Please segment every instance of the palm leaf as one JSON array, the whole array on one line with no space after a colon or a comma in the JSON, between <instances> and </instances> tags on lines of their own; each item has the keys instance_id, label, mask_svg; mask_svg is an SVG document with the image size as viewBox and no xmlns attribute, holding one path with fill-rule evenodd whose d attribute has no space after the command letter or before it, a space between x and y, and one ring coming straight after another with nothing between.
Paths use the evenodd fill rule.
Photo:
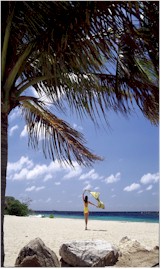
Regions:
<instances>
[{"instance_id":1,"label":"palm leaf","mask_svg":"<svg viewBox=\"0 0 161 269\"><path fill-rule=\"evenodd\" d=\"M6 47L7 54L2 86L2 112L6 113L19 104L29 105L38 109L37 101L31 98L22 103L23 99L21 95L29 86L33 86L39 96L45 96L50 99L52 104L58 108L63 109L67 105L81 117L89 116L93 121L98 123L97 116L103 115L108 123L107 111L112 110L128 115L133 109L135 102L147 118L154 124L159 124L159 99L157 59L154 55L157 50L158 35L157 28L157 20L150 26L150 20L158 14L158 3L146 2L128 2L122 1L118 2L108 1L86 2L74 1L21 1L19 2L3 2L2 39ZM5 42L5 30L8 24L8 12L14 8L14 13L9 38ZM32 47L27 56L23 57L26 48ZM154 33L154 42L150 41L150 31ZM33 139L39 129L35 127ZM58 142L56 149L60 146L60 152L64 152ZM43 121L41 128L45 126ZM17 83L18 78L22 79ZM60 135L59 140L63 141Z\"/></svg>"},{"instance_id":2,"label":"palm leaf","mask_svg":"<svg viewBox=\"0 0 161 269\"><path fill-rule=\"evenodd\" d=\"M93 161L97 160L101 160L101 158L93 154L83 145L85 141L82 134L70 127L71 126L61 119L58 118L49 111L50 110L45 109L43 104L35 100L26 101L26 98L21 97L21 102L23 105L23 113L25 117L27 125L27 129L29 134L29 143L33 148L37 149L40 143L42 137L43 137L42 142L42 146L45 157L49 156L52 160L57 159L61 161L66 162L72 165L74 159L80 164L86 165L90 165Z\"/></svg>"}]
</instances>

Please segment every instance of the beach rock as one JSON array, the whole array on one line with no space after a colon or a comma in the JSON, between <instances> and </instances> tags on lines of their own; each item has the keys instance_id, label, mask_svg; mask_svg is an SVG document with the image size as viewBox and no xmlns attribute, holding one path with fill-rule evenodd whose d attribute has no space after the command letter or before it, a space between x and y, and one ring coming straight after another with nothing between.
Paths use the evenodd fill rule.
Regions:
<instances>
[{"instance_id":1,"label":"beach rock","mask_svg":"<svg viewBox=\"0 0 161 269\"><path fill-rule=\"evenodd\" d=\"M60 248L59 253L61 257L61 267L70 267L68 266L77 267L99 267L110 266L114 264L115 264L118 258L118 252L116 248L109 243L105 241L101 240L90 240L78 241L74 240L76 241L65 242L67 243L62 244Z\"/></svg>"},{"instance_id":2,"label":"beach rock","mask_svg":"<svg viewBox=\"0 0 161 269\"><path fill-rule=\"evenodd\" d=\"M157 246L152 249L150 249L141 245L141 243L136 240L132 239L130 239L126 236L127 237L123 237L120 241L118 247L121 253L119 256L117 263L116 262L115 267L154 267L159 265L159 247Z\"/></svg>"},{"instance_id":3,"label":"beach rock","mask_svg":"<svg viewBox=\"0 0 161 269\"><path fill-rule=\"evenodd\" d=\"M35 239L31 241L25 246L20 251L15 263L15 266L22 267L60 267L60 264L58 259L55 253L49 248L48 248L40 238L35 238Z\"/></svg>"}]
</instances>

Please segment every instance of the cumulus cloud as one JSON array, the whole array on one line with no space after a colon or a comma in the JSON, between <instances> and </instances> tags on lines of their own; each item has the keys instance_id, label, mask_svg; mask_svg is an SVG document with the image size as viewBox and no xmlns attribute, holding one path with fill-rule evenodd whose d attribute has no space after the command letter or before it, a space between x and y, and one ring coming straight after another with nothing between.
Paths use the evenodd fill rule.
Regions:
<instances>
[{"instance_id":1,"label":"cumulus cloud","mask_svg":"<svg viewBox=\"0 0 161 269\"><path fill-rule=\"evenodd\" d=\"M28 174L29 170L27 168L23 168L22 170L17 173L16 173L12 176L12 180L23 180L28 179Z\"/></svg>"},{"instance_id":2,"label":"cumulus cloud","mask_svg":"<svg viewBox=\"0 0 161 269\"><path fill-rule=\"evenodd\" d=\"M119 172L117 173L115 174L117 175L113 175L113 174L106 178L105 179L105 183L110 184L110 183L114 183L120 180L121 176L121 173Z\"/></svg>"},{"instance_id":3,"label":"cumulus cloud","mask_svg":"<svg viewBox=\"0 0 161 269\"><path fill-rule=\"evenodd\" d=\"M49 203L51 200L51 198L49 198L44 202Z\"/></svg>"},{"instance_id":4,"label":"cumulus cloud","mask_svg":"<svg viewBox=\"0 0 161 269\"><path fill-rule=\"evenodd\" d=\"M9 136L12 136L16 129L17 130L19 128L18 125L14 125L16 126L11 127L9 131Z\"/></svg>"},{"instance_id":5,"label":"cumulus cloud","mask_svg":"<svg viewBox=\"0 0 161 269\"><path fill-rule=\"evenodd\" d=\"M85 190L89 190L93 187L91 186L93 185L89 184L87 185L82 189Z\"/></svg>"},{"instance_id":6,"label":"cumulus cloud","mask_svg":"<svg viewBox=\"0 0 161 269\"><path fill-rule=\"evenodd\" d=\"M62 184L59 182L55 182L54 184L58 186L58 185Z\"/></svg>"},{"instance_id":7,"label":"cumulus cloud","mask_svg":"<svg viewBox=\"0 0 161 269\"><path fill-rule=\"evenodd\" d=\"M34 190L39 191L45 189L45 186L41 186L39 187L38 187Z\"/></svg>"},{"instance_id":8,"label":"cumulus cloud","mask_svg":"<svg viewBox=\"0 0 161 269\"><path fill-rule=\"evenodd\" d=\"M36 187L34 186L33 186L26 188L25 191L30 192L34 190L35 190Z\"/></svg>"},{"instance_id":9,"label":"cumulus cloud","mask_svg":"<svg viewBox=\"0 0 161 269\"><path fill-rule=\"evenodd\" d=\"M13 121L20 116L21 112L19 108L17 107L12 111L11 112L9 115L9 121Z\"/></svg>"},{"instance_id":10,"label":"cumulus cloud","mask_svg":"<svg viewBox=\"0 0 161 269\"><path fill-rule=\"evenodd\" d=\"M27 129L27 125L25 125L21 133L20 132L20 137L26 137L28 134Z\"/></svg>"},{"instance_id":11,"label":"cumulus cloud","mask_svg":"<svg viewBox=\"0 0 161 269\"><path fill-rule=\"evenodd\" d=\"M50 179L55 172L67 171L67 167L60 165L60 164L57 160L53 162L52 160L49 165L43 164L34 164L32 160L29 160L29 158L24 156L23 156L16 162L12 162L14 163L9 162L8 164L7 171L7 177L12 180L34 180L40 177L45 177L44 180L44 182Z\"/></svg>"},{"instance_id":12,"label":"cumulus cloud","mask_svg":"<svg viewBox=\"0 0 161 269\"><path fill-rule=\"evenodd\" d=\"M25 125L21 133L20 132L20 136L21 138L26 137L28 136L27 125ZM44 133L40 132L42 131L40 129L39 136L39 141L43 140L44 139L45 139ZM37 126L41 125L39 124L41 123L37 123Z\"/></svg>"},{"instance_id":13,"label":"cumulus cloud","mask_svg":"<svg viewBox=\"0 0 161 269\"><path fill-rule=\"evenodd\" d=\"M48 165L48 170L52 172L54 171L55 172L59 172L65 170L63 171L67 171L69 169L68 166L67 166L63 163L61 163L57 160L50 162L49 167Z\"/></svg>"},{"instance_id":14,"label":"cumulus cloud","mask_svg":"<svg viewBox=\"0 0 161 269\"><path fill-rule=\"evenodd\" d=\"M86 184L84 188L83 187L83 191L86 190L91 190L92 189L92 185L87 181L83 184Z\"/></svg>"},{"instance_id":15,"label":"cumulus cloud","mask_svg":"<svg viewBox=\"0 0 161 269\"><path fill-rule=\"evenodd\" d=\"M78 126L78 125L74 123L73 126L73 128L78 130L81 131L83 130L83 127L82 126Z\"/></svg>"},{"instance_id":16,"label":"cumulus cloud","mask_svg":"<svg viewBox=\"0 0 161 269\"><path fill-rule=\"evenodd\" d=\"M86 173L82 174L79 178L80 180L89 179L87 178L95 180L95 179L99 179L103 178L99 176L98 173L95 172L95 169L90 170L88 173Z\"/></svg>"},{"instance_id":17,"label":"cumulus cloud","mask_svg":"<svg viewBox=\"0 0 161 269\"><path fill-rule=\"evenodd\" d=\"M154 186L150 185L145 189L148 191L152 189L153 187Z\"/></svg>"},{"instance_id":18,"label":"cumulus cloud","mask_svg":"<svg viewBox=\"0 0 161 269\"><path fill-rule=\"evenodd\" d=\"M33 180L39 178L40 176L44 176L48 171L48 169L47 165L38 165L40 164L36 165L31 169L23 168L19 172L14 174L12 178L14 180Z\"/></svg>"},{"instance_id":19,"label":"cumulus cloud","mask_svg":"<svg viewBox=\"0 0 161 269\"><path fill-rule=\"evenodd\" d=\"M7 173L7 178L11 180L35 180L41 178L45 182L53 177L54 174L54 178L56 173L62 173L65 175L61 177L64 179L71 179L74 177L79 177L82 171L82 169L79 165L74 162L74 168L61 163L56 160L49 163L49 165L43 164L34 164L32 160L31 160L27 157L22 156L17 162L11 163L9 161Z\"/></svg>"},{"instance_id":20,"label":"cumulus cloud","mask_svg":"<svg viewBox=\"0 0 161 269\"><path fill-rule=\"evenodd\" d=\"M32 186L25 189L26 192L37 191L43 190L45 187L46 186L35 187L37 186Z\"/></svg>"},{"instance_id":21,"label":"cumulus cloud","mask_svg":"<svg viewBox=\"0 0 161 269\"><path fill-rule=\"evenodd\" d=\"M46 174L48 168L47 165L44 164L42 165L37 164L32 170L28 171L27 176L26 174L27 179L31 180L30 179L38 178L38 177L43 175Z\"/></svg>"},{"instance_id":22,"label":"cumulus cloud","mask_svg":"<svg viewBox=\"0 0 161 269\"><path fill-rule=\"evenodd\" d=\"M137 193L139 194L143 192L143 190L139 190Z\"/></svg>"},{"instance_id":23,"label":"cumulus cloud","mask_svg":"<svg viewBox=\"0 0 161 269\"><path fill-rule=\"evenodd\" d=\"M45 182L51 179L52 179L52 175L51 174L47 174L44 179L43 181Z\"/></svg>"},{"instance_id":24,"label":"cumulus cloud","mask_svg":"<svg viewBox=\"0 0 161 269\"><path fill-rule=\"evenodd\" d=\"M144 175L143 175L141 179L140 180L141 183L144 184L157 183L159 180L159 173L151 174L152 173L148 173Z\"/></svg>"},{"instance_id":25,"label":"cumulus cloud","mask_svg":"<svg viewBox=\"0 0 161 269\"><path fill-rule=\"evenodd\" d=\"M75 167L68 167L67 169L69 172L62 178L66 179L70 179L76 177L78 177L82 172L82 168L75 162L73 162L74 166Z\"/></svg>"},{"instance_id":26,"label":"cumulus cloud","mask_svg":"<svg viewBox=\"0 0 161 269\"><path fill-rule=\"evenodd\" d=\"M33 164L32 160L29 160L29 158L25 156L23 156L16 162L12 162L14 163L8 162L7 169L7 171L8 173L20 171L23 167L24 166L25 166L27 170L28 169L32 168L34 164Z\"/></svg>"},{"instance_id":27,"label":"cumulus cloud","mask_svg":"<svg viewBox=\"0 0 161 269\"><path fill-rule=\"evenodd\" d=\"M140 184L136 183L132 183L131 185L124 188L124 191L130 192L136 190L140 188Z\"/></svg>"}]
</instances>

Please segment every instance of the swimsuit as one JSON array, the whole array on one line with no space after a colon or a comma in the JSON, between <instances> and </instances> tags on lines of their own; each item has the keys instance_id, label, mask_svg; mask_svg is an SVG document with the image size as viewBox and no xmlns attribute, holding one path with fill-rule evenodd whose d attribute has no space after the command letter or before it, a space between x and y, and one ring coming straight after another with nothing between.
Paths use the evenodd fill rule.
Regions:
<instances>
[{"instance_id":1,"label":"swimsuit","mask_svg":"<svg viewBox=\"0 0 161 269\"><path fill-rule=\"evenodd\" d=\"M84 203L84 212L85 214L88 213L88 203Z\"/></svg>"}]
</instances>

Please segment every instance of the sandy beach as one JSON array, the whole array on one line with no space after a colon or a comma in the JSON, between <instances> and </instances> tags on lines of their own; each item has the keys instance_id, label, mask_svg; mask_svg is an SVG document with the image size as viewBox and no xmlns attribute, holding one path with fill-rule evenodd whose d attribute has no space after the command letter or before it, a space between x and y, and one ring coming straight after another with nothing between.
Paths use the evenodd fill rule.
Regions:
<instances>
[{"instance_id":1,"label":"sandy beach","mask_svg":"<svg viewBox=\"0 0 161 269\"><path fill-rule=\"evenodd\" d=\"M154 248L155 246L159 246L159 223L137 223L131 222L109 221L89 220L88 229L86 232L84 229L84 220L82 219L45 218L31 217L27 217L5 216L4 223L4 233L5 255L5 260L4 267L13 267L20 250L31 240L37 237L40 237L46 245L48 247L55 252L59 259L59 251L60 245L69 240L89 240L100 239L105 240L110 243L117 246L119 242L122 238L126 236L130 238L138 241L144 246L150 249Z\"/></svg>"}]
</instances>

